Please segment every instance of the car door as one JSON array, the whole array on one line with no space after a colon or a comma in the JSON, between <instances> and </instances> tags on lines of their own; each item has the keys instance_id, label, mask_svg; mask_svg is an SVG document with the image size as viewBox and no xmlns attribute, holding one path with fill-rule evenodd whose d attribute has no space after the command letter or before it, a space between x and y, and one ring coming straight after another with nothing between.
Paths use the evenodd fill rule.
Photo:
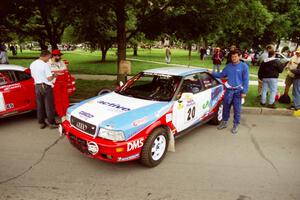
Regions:
<instances>
[{"instance_id":1,"label":"car door","mask_svg":"<svg viewBox=\"0 0 300 200\"><path fill-rule=\"evenodd\" d=\"M203 118L204 117L206 117L206 115L210 113L218 104L223 94L223 87L222 83L218 81L210 74L206 72L202 72L200 75L200 78L204 88L204 90L206 94L209 99L209 103L205 109L203 110L204 114Z\"/></svg>"},{"instance_id":2,"label":"car door","mask_svg":"<svg viewBox=\"0 0 300 200\"><path fill-rule=\"evenodd\" d=\"M1 109L2 107L2 111L4 111L7 113L16 112L23 109L24 105L26 105L26 99L28 94L24 93L24 89L22 85L18 80L14 71L12 70L2 70L0 71L3 81L4 79L6 83L2 82L3 84L4 85L0 86L1 99L2 103Z\"/></svg>"},{"instance_id":3,"label":"car door","mask_svg":"<svg viewBox=\"0 0 300 200\"><path fill-rule=\"evenodd\" d=\"M178 95L178 100L174 102L173 111L173 123L178 132L186 129L200 122L203 117L209 110L210 99L210 95L209 91L204 89L202 82L200 78L200 73L195 73L184 78Z\"/></svg>"},{"instance_id":4,"label":"car door","mask_svg":"<svg viewBox=\"0 0 300 200\"><path fill-rule=\"evenodd\" d=\"M14 92L18 90L18 86L15 85L16 79L13 73L9 70L0 70L0 112L9 112L15 110L16 106L15 101L18 97L16 95L18 94Z\"/></svg>"},{"instance_id":5,"label":"car door","mask_svg":"<svg viewBox=\"0 0 300 200\"><path fill-rule=\"evenodd\" d=\"M27 110L30 110L35 109L36 105L35 94L35 88L34 81L30 74L30 72L25 70L26 71L14 71L18 83L20 83L21 87L20 92L21 98L19 99L20 103L20 108Z\"/></svg>"}]
</instances>

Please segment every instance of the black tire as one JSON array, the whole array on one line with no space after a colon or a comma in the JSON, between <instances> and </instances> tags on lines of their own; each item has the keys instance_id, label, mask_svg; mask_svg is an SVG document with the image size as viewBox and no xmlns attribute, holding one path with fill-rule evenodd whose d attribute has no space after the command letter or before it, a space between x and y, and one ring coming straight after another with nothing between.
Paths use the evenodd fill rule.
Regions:
<instances>
[{"instance_id":1,"label":"black tire","mask_svg":"<svg viewBox=\"0 0 300 200\"><path fill-rule=\"evenodd\" d=\"M214 125L219 125L222 120L223 106L223 101L218 107L217 111L214 116L211 120L210 123Z\"/></svg>"},{"instance_id":2,"label":"black tire","mask_svg":"<svg viewBox=\"0 0 300 200\"><path fill-rule=\"evenodd\" d=\"M142 149L141 156L140 160L142 164L148 167L154 167L158 165L164 158L168 148L169 140L168 134L166 129L162 128L157 128L150 134L149 135ZM159 151L159 149L157 149L159 153L158 154L153 154L152 149L155 144L157 144L157 142L159 143L161 142L161 149L163 151ZM162 143L165 143L164 146Z\"/></svg>"},{"instance_id":3,"label":"black tire","mask_svg":"<svg viewBox=\"0 0 300 200\"><path fill-rule=\"evenodd\" d=\"M101 88L97 94L97 96L101 96L100 95L112 92L112 90L108 88Z\"/></svg>"}]
</instances>

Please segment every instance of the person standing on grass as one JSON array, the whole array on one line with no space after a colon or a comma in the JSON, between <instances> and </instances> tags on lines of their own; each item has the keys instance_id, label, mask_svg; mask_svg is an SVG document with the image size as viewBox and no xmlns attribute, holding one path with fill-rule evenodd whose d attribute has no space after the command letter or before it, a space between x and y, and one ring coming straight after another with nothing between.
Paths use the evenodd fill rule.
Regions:
<instances>
[{"instance_id":1,"label":"person standing on grass","mask_svg":"<svg viewBox=\"0 0 300 200\"><path fill-rule=\"evenodd\" d=\"M32 62L30 66L31 74L34 80L35 86L36 99L37 109L37 114L38 122L40 125L40 129L44 129L48 124L51 129L58 127L55 121L55 112L53 92L53 84L51 81L55 78L55 74L52 75L50 67L47 63L51 57L51 53L45 49L41 53L39 58L33 62Z\"/></svg>"},{"instance_id":2,"label":"person standing on grass","mask_svg":"<svg viewBox=\"0 0 300 200\"><path fill-rule=\"evenodd\" d=\"M265 106L266 104L266 99L268 90L270 90L270 94L268 107L271 108L276 108L275 101L275 97L277 93L278 83L278 79L279 73L281 73L282 72L284 68L284 64L281 63L279 59L275 58L276 53L274 52L276 51L269 51L269 55L261 64L258 73L258 78L263 81L262 82L262 93L260 105Z\"/></svg>"},{"instance_id":3,"label":"person standing on grass","mask_svg":"<svg viewBox=\"0 0 300 200\"><path fill-rule=\"evenodd\" d=\"M217 69L217 72L220 72L220 68L222 61L223 56L220 48L218 47L216 47L215 50L214 54L212 58L213 62L213 71L214 73Z\"/></svg>"},{"instance_id":4,"label":"person standing on grass","mask_svg":"<svg viewBox=\"0 0 300 200\"><path fill-rule=\"evenodd\" d=\"M230 116L230 109L233 104L234 116L233 127L230 131L235 135L238 131L238 127L240 123L241 107L241 100L246 97L246 94L248 90L249 80L249 72L248 65L240 61L240 52L237 50L232 50L231 53L231 62L225 66L221 73L213 72L212 75L217 78L222 78L227 77L228 80L225 85L226 89L223 104L224 105L223 110L223 118L220 124L217 128L219 130L227 128L228 121Z\"/></svg>"},{"instance_id":5,"label":"person standing on grass","mask_svg":"<svg viewBox=\"0 0 300 200\"><path fill-rule=\"evenodd\" d=\"M269 54L269 52L274 51L275 51L275 49L274 45L270 44L266 46L266 49L261 56L261 60L263 61L268 58ZM261 79L259 77L258 80L258 89L257 87L258 94L258 98L261 99L263 83Z\"/></svg>"},{"instance_id":6,"label":"person standing on grass","mask_svg":"<svg viewBox=\"0 0 300 200\"><path fill-rule=\"evenodd\" d=\"M206 49L203 47L201 47L200 50L200 60L204 60L204 57L206 53Z\"/></svg>"},{"instance_id":7,"label":"person standing on grass","mask_svg":"<svg viewBox=\"0 0 300 200\"><path fill-rule=\"evenodd\" d=\"M294 104L295 105L291 106L291 110L292 109L297 111L300 110L300 65L299 63L296 69L292 69L291 71L294 75L293 82L293 92L294 100Z\"/></svg>"},{"instance_id":8,"label":"person standing on grass","mask_svg":"<svg viewBox=\"0 0 300 200\"><path fill-rule=\"evenodd\" d=\"M290 60L287 65L285 69L287 70L287 75L285 81L285 88L284 95L288 96L289 90L292 84L293 84L295 74L290 70L296 69L298 65L300 62L300 48L298 48L295 52L295 54Z\"/></svg>"},{"instance_id":9,"label":"person standing on grass","mask_svg":"<svg viewBox=\"0 0 300 200\"><path fill-rule=\"evenodd\" d=\"M0 45L0 64L9 64L8 58L5 45Z\"/></svg>"},{"instance_id":10,"label":"person standing on grass","mask_svg":"<svg viewBox=\"0 0 300 200\"><path fill-rule=\"evenodd\" d=\"M170 46L167 46L165 53L166 54L166 58L165 59L167 64L170 64L171 60L171 51Z\"/></svg>"}]
</instances>

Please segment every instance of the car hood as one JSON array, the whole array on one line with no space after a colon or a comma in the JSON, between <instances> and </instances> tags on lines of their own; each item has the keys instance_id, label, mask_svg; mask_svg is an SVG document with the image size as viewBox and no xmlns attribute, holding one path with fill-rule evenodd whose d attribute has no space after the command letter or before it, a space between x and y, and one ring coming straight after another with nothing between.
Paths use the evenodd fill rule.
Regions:
<instances>
[{"instance_id":1,"label":"car hood","mask_svg":"<svg viewBox=\"0 0 300 200\"><path fill-rule=\"evenodd\" d=\"M104 95L92 98L73 106L68 109L68 113L77 118L101 128L106 128L114 130L121 130L124 132L126 140L130 138L151 124L158 119L169 110L171 106L171 102L161 102L146 100L125 96L112 92Z\"/></svg>"}]
</instances>

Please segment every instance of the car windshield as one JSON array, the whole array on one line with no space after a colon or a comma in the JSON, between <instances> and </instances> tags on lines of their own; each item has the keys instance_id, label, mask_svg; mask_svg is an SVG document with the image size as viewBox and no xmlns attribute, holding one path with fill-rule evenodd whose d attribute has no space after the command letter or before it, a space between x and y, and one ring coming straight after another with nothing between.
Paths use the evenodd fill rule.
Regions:
<instances>
[{"instance_id":1,"label":"car windshield","mask_svg":"<svg viewBox=\"0 0 300 200\"><path fill-rule=\"evenodd\" d=\"M162 101L170 101L174 95L176 91L181 80L181 77L177 76L173 76L160 74L148 73L143 72L130 79L120 90L116 91L116 92L122 95L138 98L149 100Z\"/></svg>"}]
</instances>

